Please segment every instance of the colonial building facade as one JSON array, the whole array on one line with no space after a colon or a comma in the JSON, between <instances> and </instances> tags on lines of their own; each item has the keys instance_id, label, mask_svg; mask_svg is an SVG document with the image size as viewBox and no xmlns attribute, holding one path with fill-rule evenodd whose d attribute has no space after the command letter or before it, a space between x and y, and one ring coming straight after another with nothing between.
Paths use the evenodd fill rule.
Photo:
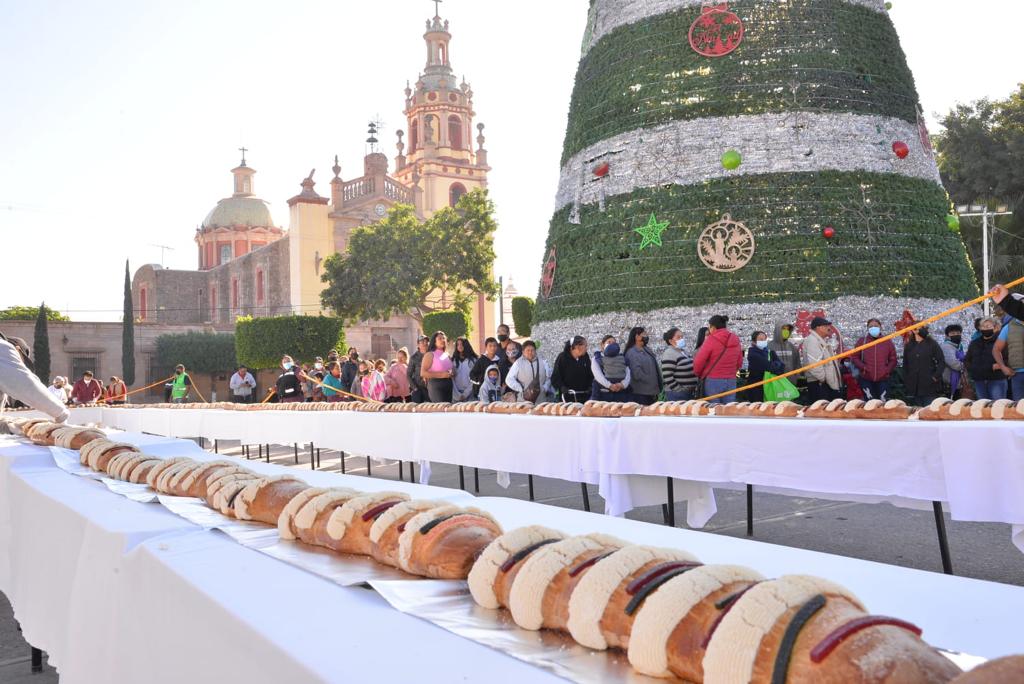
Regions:
<instances>
[{"instance_id":1,"label":"colonial building facade","mask_svg":"<svg viewBox=\"0 0 1024 684\"><path fill-rule=\"evenodd\" d=\"M405 89L405 129L397 131L395 171L389 172L389 159L374 146L363 162L362 175L346 180L335 155L329 197L322 196L315 190L314 171L300 183L301 191L289 200L288 230L274 225L267 203L255 196L255 169L248 165L243 152L241 164L233 169L233 194L219 201L196 231L199 271L180 271L149 264L138 269L132 282L136 315L143 324L202 325L231 330L237 317L327 313L320 306L322 263L330 254L346 250L351 230L383 219L391 205L410 204L422 220L444 207L453 206L464 193L487 186L488 163L482 124L476 124L477 135L473 141L473 89L464 81L458 84L451 66L449 47L451 39L448 22L436 16L425 24L426 66L413 87ZM345 331L349 344L379 357L388 357L401 346L412 346L420 329L417 320L407 314L384 321L366 321ZM471 340L478 346L495 327L495 303L480 296L473 306Z\"/></svg>"}]
</instances>

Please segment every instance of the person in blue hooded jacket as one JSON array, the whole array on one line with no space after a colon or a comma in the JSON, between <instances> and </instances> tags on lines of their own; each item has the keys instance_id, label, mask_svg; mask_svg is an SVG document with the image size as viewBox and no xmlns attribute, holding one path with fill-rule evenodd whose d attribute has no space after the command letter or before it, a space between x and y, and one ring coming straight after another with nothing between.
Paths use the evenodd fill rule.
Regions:
<instances>
[{"instance_id":1,"label":"person in blue hooded jacket","mask_svg":"<svg viewBox=\"0 0 1024 684\"><path fill-rule=\"evenodd\" d=\"M769 347L767 335L764 331L755 331L751 337L752 344L747 351L748 383L753 384L763 381L766 373L778 375L784 373L785 365ZM745 391L747 401L764 402L764 386Z\"/></svg>"}]
</instances>

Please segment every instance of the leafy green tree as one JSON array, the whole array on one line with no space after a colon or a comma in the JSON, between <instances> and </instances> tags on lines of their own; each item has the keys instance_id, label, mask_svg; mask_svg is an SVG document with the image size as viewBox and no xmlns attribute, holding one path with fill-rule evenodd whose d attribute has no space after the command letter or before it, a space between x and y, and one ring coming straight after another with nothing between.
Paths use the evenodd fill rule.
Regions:
<instances>
[{"instance_id":1,"label":"leafy green tree","mask_svg":"<svg viewBox=\"0 0 1024 684\"><path fill-rule=\"evenodd\" d=\"M45 385L50 383L51 360L48 331L47 309L44 302L38 309L34 332L33 353L36 374Z\"/></svg>"},{"instance_id":2,"label":"leafy green tree","mask_svg":"<svg viewBox=\"0 0 1024 684\"><path fill-rule=\"evenodd\" d=\"M35 320L38 316L38 307L30 306L11 306L3 310L0 310L0 320ZM70 321L70 318L53 309L45 307L47 321L62 322Z\"/></svg>"},{"instance_id":3,"label":"leafy green tree","mask_svg":"<svg viewBox=\"0 0 1024 684\"><path fill-rule=\"evenodd\" d=\"M122 380L130 387L135 381L134 327L134 314L132 297L131 282L129 274L129 264L126 259L124 283L123 315L122 330Z\"/></svg>"},{"instance_id":4,"label":"leafy green tree","mask_svg":"<svg viewBox=\"0 0 1024 684\"><path fill-rule=\"evenodd\" d=\"M444 332L450 341L468 334L470 323L469 316L465 311L451 311L439 311L426 314L423 318L422 324L425 334L430 335L439 330Z\"/></svg>"},{"instance_id":5,"label":"leafy green tree","mask_svg":"<svg viewBox=\"0 0 1024 684\"><path fill-rule=\"evenodd\" d=\"M472 300L478 293L496 297L498 287L491 274L494 259L493 234L496 229L493 204L484 190L475 190L461 197L456 208L444 208L425 221L420 221L410 205L395 205L381 222L353 230L346 252L333 255L325 261L322 281L328 285L321 295L322 304L348 322L377 319L386 320L394 315L411 314L422 323L423 316L434 311L452 309L469 313Z\"/></svg>"},{"instance_id":6,"label":"leafy green tree","mask_svg":"<svg viewBox=\"0 0 1024 684\"><path fill-rule=\"evenodd\" d=\"M214 373L233 371L237 365L235 349L235 335L229 333L223 334L191 331L183 334L170 334L160 335L156 340L156 362L161 371L169 373L179 363L184 365L189 372Z\"/></svg>"},{"instance_id":7,"label":"leafy green tree","mask_svg":"<svg viewBox=\"0 0 1024 684\"><path fill-rule=\"evenodd\" d=\"M969 104L959 104L941 119L942 131L935 139L939 166L943 181L956 204L983 204L992 209L1004 205L1014 212L1013 217L996 217L991 237L990 252L992 273L1000 279L1018 275L1024 270L1024 192L1024 83L1004 100L983 99ZM982 220L965 218L961 222L961 229L979 279L982 268Z\"/></svg>"},{"instance_id":8,"label":"leafy green tree","mask_svg":"<svg viewBox=\"0 0 1024 684\"><path fill-rule=\"evenodd\" d=\"M529 337L532 333L532 325L535 302L532 298L523 296L518 296L513 298L512 303L512 314L514 327L517 334L523 337Z\"/></svg>"}]
</instances>

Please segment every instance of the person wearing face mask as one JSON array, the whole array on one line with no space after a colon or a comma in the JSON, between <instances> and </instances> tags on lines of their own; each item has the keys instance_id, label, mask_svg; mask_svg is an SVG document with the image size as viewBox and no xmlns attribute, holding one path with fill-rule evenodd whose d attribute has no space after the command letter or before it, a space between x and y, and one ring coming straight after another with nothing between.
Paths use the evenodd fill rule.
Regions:
<instances>
[{"instance_id":1,"label":"person wearing face mask","mask_svg":"<svg viewBox=\"0 0 1024 684\"><path fill-rule=\"evenodd\" d=\"M323 391L319 383L323 383L326 374L323 359L324 358L317 356L314 361L313 367L305 374L307 378L306 389L307 401L319 402L324 401Z\"/></svg>"},{"instance_id":2,"label":"person wearing face mask","mask_svg":"<svg viewBox=\"0 0 1024 684\"><path fill-rule=\"evenodd\" d=\"M649 348L649 337L644 327L638 326L631 329L625 351L626 364L630 368L632 380L631 385L633 401L645 406L654 403L660 394L664 385L659 366L659 360Z\"/></svg>"},{"instance_id":3,"label":"person wearing face mask","mask_svg":"<svg viewBox=\"0 0 1024 684\"><path fill-rule=\"evenodd\" d=\"M351 388L350 393L359 396L375 401L383 402L387 394L386 383L382 374L377 370L372 362L361 360L358 366L358 375Z\"/></svg>"},{"instance_id":4,"label":"person wearing face mask","mask_svg":"<svg viewBox=\"0 0 1024 684\"><path fill-rule=\"evenodd\" d=\"M185 403L187 401L192 383L190 376L186 373L185 368L182 364L178 364L175 369L175 374L172 380L168 384L170 392L170 402L177 404Z\"/></svg>"},{"instance_id":5,"label":"person wearing face mask","mask_svg":"<svg viewBox=\"0 0 1024 684\"><path fill-rule=\"evenodd\" d=\"M591 369L594 376L594 385L592 391L592 398L600 401L623 402L629 401L629 390L632 378L630 370L626 364L614 335L607 335L602 339L600 351L595 352L591 364Z\"/></svg>"},{"instance_id":6,"label":"person wearing face mask","mask_svg":"<svg viewBox=\"0 0 1024 684\"><path fill-rule=\"evenodd\" d=\"M474 364L470 372L470 378L474 388L474 396L477 396L486 378L486 372L491 365L497 365L499 372L499 384L503 384L508 371L511 365L506 354L500 348L499 342L495 337L490 337L485 340L483 352Z\"/></svg>"},{"instance_id":7,"label":"person wearing face mask","mask_svg":"<svg viewBox=\"0 0 1024 684\"><path fill-rule=\"evenodd\" d=\"M898 364L896 348L892 341L888 340L872 347L861 351L851 357L852 362L859 372L858 382L867 400L874 399L887 400L887 394L889 389L891 376ZM877 319L870 319L867 323L867 335L858 339L855 346L860 347L882 337L881 321Z\"/></svg>"},{"instance_id":8,"label":"person wearing face mask","mask_svg":"<svg viewBox=\"0 0 1024 684\"><path fill-rule=\"evenodd\" d=\"M951 324L944 329L945 337L940 346L943 352L945 364L943 371L943 380L946 391L944 395L955 400L961 398L961 390L963 379L965 352L962 342L963 327L958 324Z\"/></svg>"},{"instance_id":9,"label":"person wearing face mask","mask_svg":"<svg viewBox=\"0 0 1024 684\"><path fill-rule=\"evenodd\" d=\"M737 375L743 363L744 356L740 339L727 328L729 317L722 315L715 315L710 318L706 340L697 353L694 359L694 369L699 381L704 380L704 396L711 396L727 391L736 389ZM734 393L711 401L720 405L737 400Z\"/></svg>"},{"instance_id":10,"label":"person wearing face mask","mask_svg":"<svg viewBox=\"0 0 1024 684\"><path fill-rule=\"evenodd\" d=\"M551 378L551 383L561 397L561 401L566 402L584 403L590 399L594 378L591 366L591 358L588 352L588 341L583 337L578 335L567 340L563 350L556 359Z\"/></svg>"},{"instance_id":11,"label":"person wearing face mask","mask_svg":"<svg viewBox=\"0 0 1024 684\"><path fill-rule=\"evenodd\" d=\"M281 364L282 371L275 383L275 392L279 402L284 403L303 402L305 398L302 388L303 377L301 371L296 365L291 357L287 355L282 357Z\"/></svg>"},{"instance_id":12,"label":"person wearing face mask","mask_svg":"<svg viewBox=\"0 0 1024 684\"><path fill-rule=\"evenodd\" d=\"M978 399L998 400L1007 398L1008 386L1007 379L995 357L995 347L997 340L999 321L993 317L984 317L979 324L980 337L969 344L964 364L971 379Z\"/></svg>"},{"instance_id":13,"label":"person wearing face mask","mask_svg":"<svg viewBox=\"0 0 1024 684\"><path fill-rule=\"evenodd\" d=\"M808 382L807 400L813 402L820 400L832 400L842 397L842 371L838 362L833 360L805 372ZM833 330L832 323L825 318L815 317L811 322L808 336L804 340L802 351L804 365L813 365L832 357L833 352L827 341Z\"/></svg>"},{"instance_id":14,"label":"person wearing face mask","mask_svg":"<svg viewBox=\"0 0 1024 684\"><path fill-rule=\"evenodd\" d=\"M496 336L501 352L505 352L507 349L511 340L509 326L505 324L502 324L497 327Z\"/></svg>"},{"instance_id":15,"label":"person wearing face mask","mask_svg":"<svg viewBox=\"0 0 1024 684\"><path fill-rule=\"evenodd\" d=\"M341 369L340 364L336 361L329 361L326 367L327 372L323 380L324 388L322 388L324 399L329 402L335 402L340 401L345 397L339 391L349 391L343 385L341 378Z\"/></svg>"},{"instance_id":16,"label":"person wearing face mask","mask_svg":"<svg viewBox=\"0 0 1024 684\"><path fill-rule=\"evenodd\" d=\"M791 340L795 326L788 323L776 322L772 339L768 344L768 348L783 364L784 372L794 371L800 367L800 352Z\"/></svg>"},{"instance_id":17,"label":"person wearing face mask","mask_svg":"<svg viewBox=\"0 0 1024 684\"><path fill-rule=\"evenodd\" d=\"M765 373L781 374L785 366L769 347L767 335L764 331L756 331L751 336L752 344L747 351L748 383L753 384L764 380ZM764 391L763 386L745 391L745 400L753 402L764 402Z\"/></svg>"},{"instance_id":18,"label":"person wearing face mask","mask_svg":"<svg viewBox=\"0 0 1024 684\"><path fill-rule=\"evenodd\" d=\"M693 367L693 359L686 349L686 342L680 329L674 326L664 333L663 338L667 346L661 355L661 370L664 381L665 397L666 401L684 401L692 399L698 382Z\"/></svg>"},{"instance_id":19,"label":"person wearing face mask","mask_svg":"<svg viewBox=\"0 0 1024 684\"><path fill-rule=\"evenodd\" d=\"M927 406L935 399L943 394L942 373L945 366L945 359L940 345L931 337L929 328L925 326L915 331L912 338L904 348L904 382L908 405Z\"/></svg>"}]
</instances>

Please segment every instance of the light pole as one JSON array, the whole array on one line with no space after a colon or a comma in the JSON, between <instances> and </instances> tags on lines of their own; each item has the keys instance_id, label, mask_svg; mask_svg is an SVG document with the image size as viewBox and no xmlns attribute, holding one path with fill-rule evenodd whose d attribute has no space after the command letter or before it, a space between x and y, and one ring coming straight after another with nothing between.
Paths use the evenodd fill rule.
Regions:
<instances>
[{"instance_id":1,"label":"light pole","mask_svg":"<svg viewBox=\"0 0 1024 684\"><path fill-rule=\"evenodd\" d=\"M1008 211L1006 206L997 207L996 211L990 211L987 205L960 205L956 208L960 217L976 217L981 216L983 220L982 246L983 250L983 285L985 294L991 290L990 277L990 258L989 247L990 243L989 232L989 217L1004 216L1012 215L1013 212ZM986 299L984 303L984 312L986 316L990 315L991 299Z\"/></svg>"}]
</instances>

